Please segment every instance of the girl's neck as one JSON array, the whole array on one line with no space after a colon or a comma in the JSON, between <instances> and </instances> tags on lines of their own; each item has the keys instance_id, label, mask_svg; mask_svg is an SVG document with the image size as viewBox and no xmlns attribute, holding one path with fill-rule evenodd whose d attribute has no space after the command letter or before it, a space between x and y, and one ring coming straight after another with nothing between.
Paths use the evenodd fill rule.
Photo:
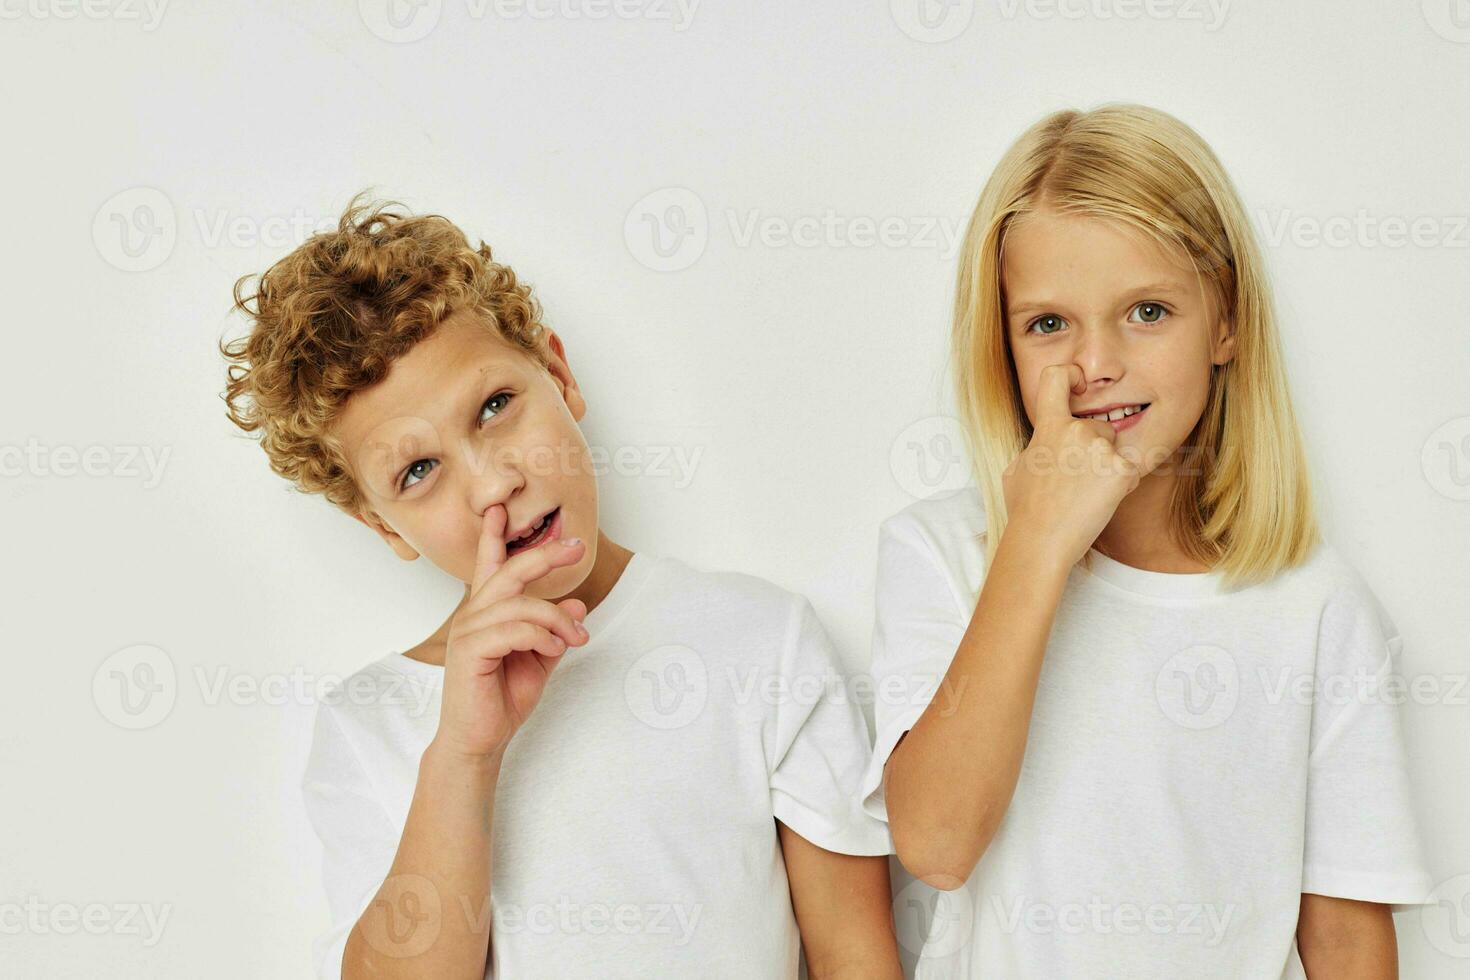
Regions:
<instances>
[{"instance_id":1,"label":"girl's neck","mask_svg":"<svg viewBox=\"0 0 1470 980\"><path fill-rule=\"evenodd\" d=\"M1108 558L1141 570L1173 574L1191 574L1211 571L1211 567L1188 555L1171 534L1169 507L1178 474L1154 471L1142 478L1138 487L1120 503L1112 519L1092 545Z\"/></svg>"}]
</instances>

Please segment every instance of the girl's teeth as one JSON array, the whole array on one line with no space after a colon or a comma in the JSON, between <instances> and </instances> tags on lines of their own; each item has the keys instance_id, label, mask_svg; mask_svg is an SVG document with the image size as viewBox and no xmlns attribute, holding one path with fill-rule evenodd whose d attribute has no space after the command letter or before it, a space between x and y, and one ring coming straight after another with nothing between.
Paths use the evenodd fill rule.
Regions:
<instances>
[{"instance_id":1,"label":"girl's teeth","mask_svg":"<svg viewBox=\"0 0 1470 980\"><path fill-rule=\"evenodd\" d=\"M1110 421L1117 420L1136 413L1142 410L1142 406L1129 406L1124 408L1115 409L1110 412L1093 415L1084 417L1095 420Z\"/></svg>"}]
</instances>

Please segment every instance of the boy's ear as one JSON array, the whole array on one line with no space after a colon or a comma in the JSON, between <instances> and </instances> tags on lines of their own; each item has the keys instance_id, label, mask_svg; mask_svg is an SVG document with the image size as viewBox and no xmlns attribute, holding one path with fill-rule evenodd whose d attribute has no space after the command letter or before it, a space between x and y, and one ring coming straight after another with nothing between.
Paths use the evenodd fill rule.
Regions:
<instances>
[{"instance_id":1,"label":"boy's ear","mask_svg":"<svg viewBox=\"0 0 1470 980\"><path fill-rule=\"evenodd\" d=\"M385 523L378 515L370 513L368 517L358 513L353 513L352 516L371 529L381 537L400 558L407 561L413 561L419 557L419 553Z\"/></svg>"},{"instance_id":2,"label":"boy's ear","mask_svg":"<svg viewBox=\"0 0 1470 980\"><path fill-rule=\"evenodd\" d=\"M576 380L569 366L563 342L553 329L546 328L546 340L549 356L547 369L560 389L574 419L580 421L586 413L586 404Z\"/></svg>"}]
</instances>

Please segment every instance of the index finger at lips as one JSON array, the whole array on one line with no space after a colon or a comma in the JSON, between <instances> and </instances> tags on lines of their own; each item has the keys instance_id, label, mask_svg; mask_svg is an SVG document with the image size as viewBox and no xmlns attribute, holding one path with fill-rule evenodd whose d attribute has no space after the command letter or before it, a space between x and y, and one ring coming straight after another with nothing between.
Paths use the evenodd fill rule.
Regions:
<instances>
[{"instance_id":1,"label":"index finger at lips","mask_svg":"<svg viewBox=\"0 0 1470 980\"><path fill-rule=\"evenodd\" d=\"M572 544L572 539L561 539L511 555L503 564L487 586L487 595L504 596L521 593L528 585L556 568L574 564L585 555L585 544L579 540Z\"/></svg>"},{"instance_id":2,"label":"index finger at lips","mask_svg":"<svg viewBox=\"0 0 1470 980\"><path fill-rule=\"evenodd\" d=\"M505 562L504 532L508 516L504 505L496 504L489 508L483 516L478 543L474 571L471 586L471 595L478 593L482 587Z\"/></svg>"}]
</instances>

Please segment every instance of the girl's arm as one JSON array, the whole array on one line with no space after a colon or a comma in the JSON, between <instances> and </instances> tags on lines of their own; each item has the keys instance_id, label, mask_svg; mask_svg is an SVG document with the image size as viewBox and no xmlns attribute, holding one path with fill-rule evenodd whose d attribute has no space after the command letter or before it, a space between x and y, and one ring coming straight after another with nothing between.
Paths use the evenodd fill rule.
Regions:
<instances>
[{"instance_id":1,"label":"girl's arm","mask_svg":"<svg viewBox=\"0 0 1470 980\"><path fill-rule=\"evenodd\" d=\"M1390 908L1384 904L1304 893L1301 902L1296 937L1299 954L1308 977L1318 980L1398 980L1396 936Z\"/></svg>"},{"instance_id":2,"label":"girl's arm","mask_svg":"<svg viewBox=\"0 0 1470 980\"><path fill-rule=\"evenodd\" d=\"M951 890L962 885L989 844L1009 804L1019 777L1043 655L1070 568L1052 547L1012 524L1001 538L992 568L988 571L971 621L939 689L955 692L952 698L936 698L896 745L885 768L885 796L890 829L897 854L908 871L932 887Z\"/></svg>"},{"instance_id":3,"label":"girl's arm","mask_svg":"<svg viewBox=\"0 0 1470 980\"><path fill-rule=\"evenodd\" d=\"M892 917L887 856L859 856L836 853L817 846L777 821L793 906L807 962L809 980L858 980L903 980Z\"/></svg>"},{"instance_id":4,"label":"girl's arm","mask_svg":"<svg viewBox=\"0 0 1470 980\"><path fill-rule=\"evenodd\" d=\"M918 878L939 889L954 889L962 886L992 839L1010 803L1019 776L1044 652L1070 571L1106 527L1121 500L1138 486L1141 476L1136 464L1116 452L1116 434L1108 423L1071 416L1071 392L1086 379L1077 364L1059 363L1043 367L1038 385L1035 432L1027 446L1002 474L1008 518L969 624L939 689L955 693L951 699L935 699L896 745L885 766L884 792L892 840L903 865Z\"/></svg>"}]
</instances>

